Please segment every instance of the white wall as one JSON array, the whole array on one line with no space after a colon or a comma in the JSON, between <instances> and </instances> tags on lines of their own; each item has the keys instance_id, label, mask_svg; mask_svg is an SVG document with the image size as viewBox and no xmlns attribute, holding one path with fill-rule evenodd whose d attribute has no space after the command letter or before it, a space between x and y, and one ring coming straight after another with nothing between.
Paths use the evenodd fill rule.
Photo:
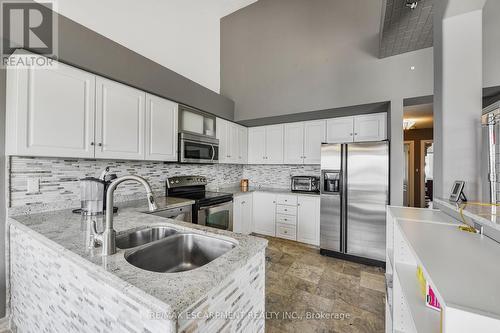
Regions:
<instances>
[{"instance_id":1,"label":"white wall","mask_svg":"<svg viewBox=\"0 0 500 333\"><path fill-rule=\"evenodd\" d=\"M127 0L59 0L57 6L56 11L65 16L178 73L216 92L220 91L220 18L256 0L151 0L147 1Z\"/></svg>"}]
</instances>

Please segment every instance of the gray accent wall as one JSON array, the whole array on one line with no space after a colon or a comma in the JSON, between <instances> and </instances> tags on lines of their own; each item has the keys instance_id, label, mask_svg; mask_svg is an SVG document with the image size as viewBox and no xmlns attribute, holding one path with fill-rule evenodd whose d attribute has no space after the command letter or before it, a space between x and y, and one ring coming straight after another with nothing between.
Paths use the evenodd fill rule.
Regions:
<instances>
[{"instance_id":1,"label":"gray accent wall","mask_svg":"<svg viewBox=\"0 0 500 333\"><path fill-rule=\"evenodd\" d=\"M58 38L59 48L58 57L60 61L82 69L137 88L182 104L188 105L230 120L234 119L234 102L230 99L214 92L191 80L111 40L60 14L56 14L58 18ZM163 43L168 42L159 40L151 43ZM176 52L174 44L171 52Z\"/></svg>"},{"instance_id":2,"label":"gray accent wall","mask_svg":"<svg viewBox=\"0 0 500 333\"><path fill-rule=\"evenodd\" d=\"M235 121L241 121L321 110L326 110L433 94L433 64L432 47L383 59L378 59L380 15L382 8L382 0L317 0L313 1L295 0L260 0L255 3L221 19L221 93L235 101Z\"/></svg>"},{"instance_id":3,"label":"gray accent wall","mask_svg":"<svg viewBox=\"0 0 500 333\"><path fill-rule=\"evenodd\" d=\"M355 114L366 114L382 112L388 112L390 102L381 102L379 103L375 103L331 109L298 113L254 119L245 120L238 122L241 124L249 127L295 122L323 119L338 117L349 116Z\"/></svg>"}]
</instances>

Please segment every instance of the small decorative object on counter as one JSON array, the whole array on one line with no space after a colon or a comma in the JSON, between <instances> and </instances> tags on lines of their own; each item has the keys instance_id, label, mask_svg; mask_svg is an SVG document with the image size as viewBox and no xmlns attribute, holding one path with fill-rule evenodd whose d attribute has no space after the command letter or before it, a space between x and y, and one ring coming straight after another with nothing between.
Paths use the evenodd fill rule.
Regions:
<instances>
[{"instance_id":1,"label":"small decorative object on counter","mask_svg":"<svg viewBox=\"0 0 500 333\"><path fill-rule=\"evenodd\" d=\"M240 185L241 189L245 192L248 191L249 184L249 180L247 179L243 179L240 181Z\"/></svg>"},{"instance_id":2,"label":"small decorative object on counter","mask_svg":"<svg viewBox=\"0 0 500 333\"><path fill-rule=\"evenodd\" d=\"M439 302L432 288L428 282L426 288L427 289L426 302L426 304L428 307L438 311L441 311L441 307Z\"/></svg>"}]
</instances>

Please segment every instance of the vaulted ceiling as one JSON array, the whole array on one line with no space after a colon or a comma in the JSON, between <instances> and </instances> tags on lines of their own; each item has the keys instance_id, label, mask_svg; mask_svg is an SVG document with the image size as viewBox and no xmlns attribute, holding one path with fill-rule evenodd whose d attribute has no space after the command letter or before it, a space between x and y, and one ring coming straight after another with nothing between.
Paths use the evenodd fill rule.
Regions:
<instances>
[{"instance_id":1,"label":"vaulted ceiling","mask_svg":"<svg viewBox=\"0 0 500 333\"><path fill-rule=\"evenodd\" d=\"M380 35L380 44L379 57L383 58L421 49L433 46L433 0L384 0L384 6L382 12L382 19ZM412 9L405 4L409 3L416 3L416 7Z\"/></svg>"}]
</instances>

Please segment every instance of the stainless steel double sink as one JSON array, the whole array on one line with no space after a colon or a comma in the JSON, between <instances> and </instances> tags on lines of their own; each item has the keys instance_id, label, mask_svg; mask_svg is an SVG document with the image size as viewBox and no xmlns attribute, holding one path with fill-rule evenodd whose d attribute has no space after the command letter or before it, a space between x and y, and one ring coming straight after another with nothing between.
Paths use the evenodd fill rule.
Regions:
<instances>
[{"instance_id":1,"label":"stainless steel double sink","mask_svg":"<svg viewBox=\"0 0 500 333\"><path fill-rule=\"evenodd\" d=\"M205 265L234 248L235 244L233 242L199 234L187 232L180 232L173 228L161 226L162 227L151 227L127 233L117 236L116 241L116 246L121 249L128 249L137 248L125 253L125 259L132 265L142 269L155 272L170 273L188 271Z\"/></svg>"}]
</instances>

